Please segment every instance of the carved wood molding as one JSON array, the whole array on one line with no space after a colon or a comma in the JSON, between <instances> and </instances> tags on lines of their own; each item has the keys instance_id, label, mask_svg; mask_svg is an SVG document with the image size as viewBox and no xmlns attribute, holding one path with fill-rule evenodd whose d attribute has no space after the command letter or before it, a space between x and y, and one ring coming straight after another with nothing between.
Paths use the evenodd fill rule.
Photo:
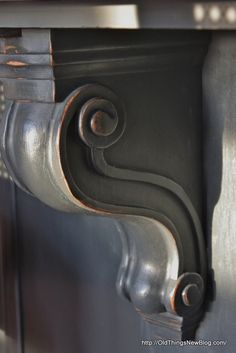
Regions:
<instances>
[{"instance_id":1,"label":"carved wood molding","mask_svg":"<svg viewBox=\"0 0 236 353\"><path fill-rule=\"evenodd\" d=\"M118 291L130 301L147 322L161 328L159 335L169 338L173 337L184 338L191 337L201 317L206 276L206 255L200 215L201 183L198 179L201 162L201 74L201 64L206 48L206 40L199 35L169 35L153 35L148 44L134 36L133 48L135 55L128 50L130 42L120 45L124 37L118 38L113 47L108 43L106 48L96 50L100 60L94 59L94 48L72 47L79 38L74 31L71 37L72 49L63 51L57 48L57 32L51 34L56 44L51 44L50 31L24 31L21 38L0 39L0 46L7 48L0 57L1 95L1 148L4 159L10 173L17 185L52 207L66 212L85 212L114 217L120 219L120 234L123 246L123 255L117 280ZM113 78L114 84L107 85L102 82L94 83L94 78L102 74ZM72 93L67 95L68 88L62 93L63 83L69 84ZM181 77L182 81L178 87L176 80ZM117 69L123 79L116 76Z\"/></svg>"}]
</instances>

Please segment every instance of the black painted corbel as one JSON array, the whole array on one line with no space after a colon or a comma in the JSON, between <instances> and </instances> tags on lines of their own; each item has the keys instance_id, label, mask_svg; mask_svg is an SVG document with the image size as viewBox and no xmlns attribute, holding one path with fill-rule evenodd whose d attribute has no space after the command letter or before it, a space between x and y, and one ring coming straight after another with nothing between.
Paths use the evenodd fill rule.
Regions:
<instances>
[{"instance_id":1,"label":"black painted corbel","mask_svg":"<svg viewBox=\"0 0 236 353\"><path fill-rule=\"evenodd\" d=\"M85 84L76 89L61 102L54 102L54 83L51 48L47 31L41 32L25 32L39 42L38 47L44 46L44 54L34 54L34 58L24 55L5 58L4 66L13 76L22 73L25 77L16 88L9 79L2 79L1 92L1 151L7 167L12 177L19 187L56 209L68 212L83 212L114 217L120 220L119 231L123 247L123 254L117 281L117 290L125 297L132 302L136 310L143 316L146 321L157 326L157 333L166 338L176 338L183 339L192 337L202 315L202 309L206 276L206 255L201 223L199 216L188 194L179 183L168 176L146 169L145 163L134 169L131 155L129 169L115 162L117 155L121 159L119 147L123 143L139 145L134 133L130 134L128 105L112 90L101 84ZM24 59L37 61L43 65L39 71L27 61L28 72ZM24 32L23 37L15 40L15 45L24 44ZM143 118L143 124L149 124L148 113ZM146 146L153 145L153 141L145 139ZM132 133L138 131L139 125L133 127ZM157 161L153 158L153 171ZM45 75L44 81L37 75ZM151 161L153 156L146 155Z\"/></svg>"}]
</instances>

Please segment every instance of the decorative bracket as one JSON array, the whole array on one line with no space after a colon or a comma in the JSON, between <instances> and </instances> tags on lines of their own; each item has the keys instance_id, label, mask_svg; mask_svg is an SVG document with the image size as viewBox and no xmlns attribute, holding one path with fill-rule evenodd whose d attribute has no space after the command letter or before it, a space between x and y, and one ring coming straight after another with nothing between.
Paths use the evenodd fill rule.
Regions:
<instances>
[{"instance_id":1,"label":"decorative bracket","mask_svg":"<svg viewBox=\"0 0 236 353\"><path fill-rule=\"evenodd\" d=\"M202 315L202 309L206 276L206 257L201 222L190 198L181 185L168 176L145 170L145 164L140 168L127 168L112 160L114 155L120 158L119 145L129 140L128 131L131 135L131 144L135 141L135 133L138 127L133 126L133 131L127 128L129 113L119 97L110 89L103 85L90 83L77 88L61 102L55 102L50 88L53 84L49 54L35 56L37 61L44 62L49 76L38 82L34 65L30 66L32 80L22 81L21 90L13 92L7 79L2 79L1 92L2 101L1 112L1 151L7 167L12 177L19 187L56 209L68 212L84 212L119 218L119 230L123 247L123 254L117 281L118 291L131 302L148 323L157 325L157 333L163 337L184 339L192 337ZM23 69L23 57L13 60L8 58L7 69L13 76L17 71L15 67ZM26 87L30 84L37 88L27 93ZM47 90L42 92L47 80ZM151 164L156 162L150 156ZM13 66L14 70L8 68Z\"/></svg>"}]
</instances>

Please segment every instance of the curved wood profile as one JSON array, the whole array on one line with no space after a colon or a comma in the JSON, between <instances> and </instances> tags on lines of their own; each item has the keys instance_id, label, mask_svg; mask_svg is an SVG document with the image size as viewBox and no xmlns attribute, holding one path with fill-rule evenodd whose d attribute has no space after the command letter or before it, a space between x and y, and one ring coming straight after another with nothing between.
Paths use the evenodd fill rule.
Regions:
<instances>
[{"instance_id":1,"label":"curved wood profile","mask_svg":"<svg viewBox=\"0 0 236 353\"><path fill-rule=\"evenodd\" d=\"M115 95L109 89L96 85L87 85L76 90L62 103L55 104L39 103L19 103L9 104L9 110L4 119L2 145L3 154L13 177L23 189L27 190L55 208L73 212L91 212L118 217L122 225L121 237L123 241L123 257L118 276L117 285L119 292L131 300L138 311L149 321L162 322L165 327L173 329L170 320L175 320L183 338L186 334L183 322L188 321L188 328L196 327L203 299L205 271L205 257L201 225L196 212L189 198L181 186L167 177L138 171L119 168L109 165L104 158L104 148L108 148L119 140L123 134L125 123L124 116L112 133L115 137L100 136L93 139L91 132L81 131L88 128L87 120L80 124L81 113L86 114L80 107L95 96L102 96L103 101L110 99L115 107L118 101ZM141 195L136 195L131 201L129 195L125 195L123 188L124 183L129 183L129 188L138 186L150 194L148 187L152 186L152 198L156 199L160 198L164 207L156 210L146 204ZM113 186L119 188L120 199L124 199L124 204L116 202L116 191L110 203L100 196L109 192L104 183L107 179L115 182ZM87 158L77 161L78 155L74 153L70 154L70 144L75 142L70 128L79 125L77 133L78 148L87 154ZM90 187L90 193L85 192L70 167L71 157L80 169L80 173ZM181 210L181 223L176 222L171 216L173 205ZM180 224L184 222L189 232L187 245L183 239ZM183 294L189 287L193 288L187 294L188 305L184 299ZM96 198L92 195L98 185L99 191ZM89 175L83 175L83 168L89 170ZM97 186L94 179L101 178ZM191 253L190 241L195 252ZM189 250L189 259L185 256ZM94 112L96 108L92 100ZM81 143L79 139L82 132ZM91 154L87 153L89 147ZM92 117L88 114L88 120ZM194 259L200 259L199 263Z\"/></svg>"},{"instance_id":2,"label":"curved wood profile","mask_svg":"<svg viewBox=\"0 0 236 353\"><path fill-rule=\"evenodd\" d=\"M51 79L48 92L41 93L48 77L43 80L43 86L37 79L37 89L31 92L30 101L24 96L14 98L15 92L9 89L6 79L3 84L4 105L1 110L1 151L9 171L15 182L24 190L34 195L53 208L69 212L84 212L109 216L119 219L119 232L123 247L123 255L117 279L117 291L132 302L135 308L147 322L156 325L157 335L168 338L191 338L201 318L206 276L206 256L200 216L199 195L201 184L195 175L201 165L200 154L200 144L195 134L200 131L198 117L194 115L192 106L198 108L197 98L200 92L194 87L201 84L195 73L189 79L186 75L182 91L172 88L173 107L165 107L163 102L159 99L159 113L166 112L164 116L152 114L156 106L154 91L143 92L142 100L151 107L144 107L143 101L136 105L135 94L140 98L140 93L131 80L134 93L128 106L123 91L130 92L126 87L117 85L117 94L105 85L97 84L81 85L60 102L54 101ZM189 98L190 103L185 100L188 84L194 81L192 94ZM187 114L176 122L175 115L178 110ZM143 62L138 59L138 71L143 72ZM153 86L157 82L149 76L150 82L145 82L147 88L151 81ZM169 78L174 85L176 80L172 73ZM37 70L32 65L31 69L37 77ZM27 79L27 85L32 86L32 82ZM167 54L170 65L172 59ZM50 64L47 68L51 76ZM165 87L166 95L170 87ZM187 156L179 154L186 151ZM157 64L152 60L153 67ZM186 131L189 135L186 141ZM139 109L146 113L141 114Z\"/></svg>"}]
</instances>

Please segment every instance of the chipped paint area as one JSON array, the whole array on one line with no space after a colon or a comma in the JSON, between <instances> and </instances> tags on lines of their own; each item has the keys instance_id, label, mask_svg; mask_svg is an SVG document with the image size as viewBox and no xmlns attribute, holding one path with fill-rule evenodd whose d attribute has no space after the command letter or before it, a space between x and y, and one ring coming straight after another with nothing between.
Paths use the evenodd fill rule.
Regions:
<instances>
[{"instance_id":1,"label":"chipped paint area","mask_svg":"<svg viewBox=\"0 0 236 353\"><path fill-rule=\"evenodd\" d=\"M20 61L9 60L11 61L6 62L6 65L14 67L22 67L29 66L25 63Z\"/></svg>"},{"instance_id":2,"label":"chipped paint area","mask_svg":"<svg viewBox=\"0 0 236 353\"><path fill-rule=\"evenodd\" d=\"M9 54L13 53L14 54L18 54L18 50L17 50L16 46L11 45L7 45L5 48L5 54Z\"/></svg>"}]
</instances>

